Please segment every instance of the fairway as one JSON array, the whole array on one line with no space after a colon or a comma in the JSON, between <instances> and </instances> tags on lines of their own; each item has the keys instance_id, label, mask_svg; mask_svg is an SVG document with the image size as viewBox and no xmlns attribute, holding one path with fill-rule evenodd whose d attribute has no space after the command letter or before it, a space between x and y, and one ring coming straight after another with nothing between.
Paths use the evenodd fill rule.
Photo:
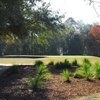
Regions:
<instances>
[{"instance_id":1,"label":"fairway","mask_svg":"<svg viewBox=\"0 0 100 100\"><path fill-rule=\"evenodd\" d=\"M0 58L0 65L10 64L15 65L15 64L18 65L33 65L36 60L41 60L46 64L47 64L51 61L57 62L61 61L65 61L63 60L68 59L70 62L74 60L74 59L78 59L76 60L80 63L78 64L81 64L84 58L88 58L91 62L91 63L95 63L96 61L100 61L100 57L90 56L47 56L47 58Z\"/></svg>"}]
</instances>

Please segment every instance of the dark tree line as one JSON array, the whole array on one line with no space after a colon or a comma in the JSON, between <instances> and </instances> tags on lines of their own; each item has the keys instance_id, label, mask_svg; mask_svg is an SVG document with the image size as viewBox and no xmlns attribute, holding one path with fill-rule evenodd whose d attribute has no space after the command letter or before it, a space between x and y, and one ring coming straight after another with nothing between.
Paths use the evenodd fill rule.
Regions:
<instances>
[{"instance_id":1,"label":"dark tree line","mask_svg":"<svg viewBox=\"0 0 100 100\"><path fill-rule=\"evenodd\" d=\"M19 54L30 55L28 54L36 55L34 54L41 55L55 55L59 54L74 55L82 55L84 54L89 55L93 55L100 56L100 55L97 51L97 49L99 53L99 46L96 46L95 52L95 54L93 50L94 46L94 42L96 45L97 43L92 35L89 35L89 33L91 30L92 25L86 24L80 21L76 21L72 18L68 18L63 24L62 21L63 16L61 16L56 12L54 12L49 9L50 5L51 4L46 4L46 3L40 0L0 0L0 55L4 55L8 54L12 55L13 54ZM95 35L95 32L91 32L94 33Z\"/></svg>"}]
</instances>

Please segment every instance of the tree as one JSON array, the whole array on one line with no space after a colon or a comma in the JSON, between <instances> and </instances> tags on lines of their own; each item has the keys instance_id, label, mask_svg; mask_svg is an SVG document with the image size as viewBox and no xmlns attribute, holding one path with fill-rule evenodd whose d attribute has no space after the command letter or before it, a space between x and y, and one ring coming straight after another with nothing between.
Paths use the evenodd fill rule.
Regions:
<instances>
[{"instance_id":1,"label":"tree","mask_svg":"<svg viewBox=\"0 0 100 100\"><path fill-rule=\"evenodd\" d=\"M96 25L92 26L90 31L89 34L89 38L90 42L88 43L91 45L89 45L91 49L90 50L92 51L92 55L99 56L100 56L100 25Z\"/></svg>"},{"instance_id":2,"label":"tree","mask_svg":"<svg viewBox=\"0 0 100 100\"><path fill-rule=\"evenodd\" d=\"M40 33L40 32L48 29L48 28L52 29L56 29L54 28L59 24L61 16L58 16L56 13L54 16L51 10L49 10L49 5L45 4L47 3L42 3L41 0L1 0L0 3L1 8L0 9L0 35L4 35L8 33L13 34L14 34L20 38L22 38L31 33ZM37 7L37 2L40 2L42 6L41 7Z\"/></svg>"}]
</instances>

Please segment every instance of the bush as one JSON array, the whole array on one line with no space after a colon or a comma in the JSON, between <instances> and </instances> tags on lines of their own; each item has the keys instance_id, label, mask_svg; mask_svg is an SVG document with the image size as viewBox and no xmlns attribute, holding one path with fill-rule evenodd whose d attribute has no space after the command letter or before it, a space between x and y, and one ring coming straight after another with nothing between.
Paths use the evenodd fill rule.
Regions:
<instances>
[{"instance_id":1,"label":"bush","mask_svg":"<svg viewBox=\"0 0 100 100\"><path fill-rule=\"evenodd\" d=\"M42 87L44 84L43 80L46 78L47 78L47 77L49 73L49 72L46 66L42 64L42 65L37 66L37 69L38 73L37 74L33 79L31 75L28 79L28 84L32 89L36 90Z\"/></svg>"},{"instance_id":2,"label":"bush","mask_svg":"<svg viewBox=\"0 0 100 100\"><path fill-rule=\"evenodd\" d=\"M47 64L50 65L54 65L54 61L51 61Z\"/></svg>"},{"instance_id":3,"label":"bush","mask_svg":"<svg viewBox=\"0 0 100 100\"><path fill-rule=\"evenodd\" d=\"M63 78L64 81L66 82L70 82L70 72L66 69L67 70L63 70L63 72L61 74Z\"/></svg>"},{"instance_id":4,"label":"bush","mask_svg":"<svg viewBox=\"0 0 100 100\"><path fill-rule=\"evenodd\" d=\"M42 87L43 85L42 79L41 75L36 75L33 80L32 76L28 77L28 84L31 89L36 90Z\"/></svg>"},{"instance_id":5,"label":"bush","mask_svg":"<svg viewBox=\"0 0 100 100\"><path fill-rule=\"evenodd\" d=\"M100 62L96 62L94 65L95 69L95 78L99 78L100 80Z\"/></svg>"},{"instance_id":6,"label":"bush","mask_svg":"<svg viewBox=\"0 0 100 100\"><path fill-rule=\"evenodd\" d=\"M46 78L49 74L49 70L48 72L47 66L43 65L41 65L37 67L38 74L44 78Z\"/></svg>"},{"instance_id":7,"label":"bush","mask_svg":"<svg viewBox=\"0 0 100 100\"><path fill-rule=\"evenodd\" d=\"M91 80L92 76L93 76L91 70L90 66L91 68L91 64L89 60L88 59L84 59L83 62L82 66L84 74L87 80Z\"/></svg>"},{"instance_id":8,"label":"bush","mask_svg":"<svg viewBox=\"0 0 100 100\"><path fill-rule=\"evenodd\" d=\"M78 63L76 59L72 61L72 66L78 66Z\"/></svg>"},{"instance_id":9,"label":"bush","mask_svg":"<svg viewBox=\"0 0 100 100\"><path fill-rule=\"evenodd\" d=\"M86 58L84 58L83 63L84 64L85 63L89 65L90 66L91 66L91 62Z\"/></svg>"},{"instance_id":10,"label":"bush","mask_svg":"<svg viewBox=\"0 0 100 100\"><path fill-rule=\"evenodd\" d=\"M44 62L40 60L36 61L35 62L35 66L45 65L44 64Z\"/></svg>"},{"instance_id":11,"label":"bush","mask_svg":"<svg viewBox=\"0 0 100 100\"><path fill-rule=\"evenodd\" d=\"M76 78L83 78L84 76L84 75L83 71L79 68L75 71L74 76Z\"/></svg>"},{"instance_id":12,"label":"bush","mask_svg":"<svg viewBox=\"0 0 100 100\"><path fill-rule=\"evenodd\" d=\"M71 67L71 65L68 60L64 59L66 60L63 62L57 62L55 65L56 69L62 70L67 68L70 69Z\"/></svg>"}]
</instances>

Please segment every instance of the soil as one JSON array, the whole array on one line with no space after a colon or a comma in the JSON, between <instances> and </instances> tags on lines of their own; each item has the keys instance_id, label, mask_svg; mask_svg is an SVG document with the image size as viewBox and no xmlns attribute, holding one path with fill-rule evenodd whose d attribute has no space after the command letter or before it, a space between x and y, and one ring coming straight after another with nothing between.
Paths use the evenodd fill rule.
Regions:
<instances>
[{"instance_id":1,"label":"soil","mask_svg":"<svg viewBox=\"0 0 100 100\"><path fill-rule=\"evenodd\" d=\"M100 92L100 80L88 81L85 79L71 78L71 82L69 83L63 81L61 76L60 73L55 71L55 73L50 70L51 73L49 78L45 80L44 79L45 87L40 89L39 89L36 91L30 89L26 82L26 80L29 75L33 75L33 77L36 73L36 71L35 67L31 66L20 66L19 69L20 73L16 74L12 73L3 73L6 75L1 75L0 78L0 100L67 100L71 98L73 98L79 96L84 96L89 95L91 94Z\"/></svg>"}]
</instances>

